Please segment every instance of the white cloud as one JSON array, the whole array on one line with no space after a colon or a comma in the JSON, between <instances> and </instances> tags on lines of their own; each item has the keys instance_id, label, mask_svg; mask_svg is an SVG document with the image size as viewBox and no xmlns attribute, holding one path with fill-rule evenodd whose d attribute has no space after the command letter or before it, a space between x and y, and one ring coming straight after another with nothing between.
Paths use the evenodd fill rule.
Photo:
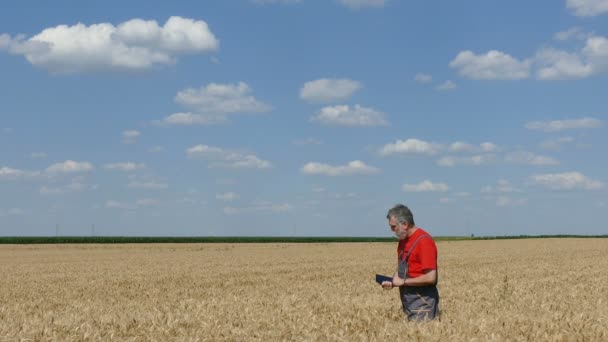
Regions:
<instances>
[{"instance_id":1,"label":"white cloud","mask_svg":"<svg viewBox=\"0 0 608 342\"><path fill-rule=\"evenodd\" d=\"M388 0L338 0L339 3L349 8L357 10L366 7L383 7Z\"/></svg>"},{"instance_id":2,"label":"white cloud","mask_svg":"<svg viewBox=\"0 0 608 342\"><path fill-rule=\"evenodd\" d=\"M592 65L585 61L583 56L578 53L571 53L551 48L545 48L536 53L535 61L541 66L536 72L537 78L541 80L554 80L571 79L584 78L592 75L594 71Z\"/></svg>"},{"instance_id":3,"label":"white cloud","mask_svg":"<svg viewBox=\"0 0 608 342\"><path fill-rule=\"evenodd\" d=\"M311 175L343 176L358 175L368 175L378 173L380 170L374 167L366 165L365 163L359 160L349 162L347 165L339 166L332 166L332 165L315 162L310 162L306 164L302 167L301 172Z\"/></svg>"},{"instance_id":4,"label":"white cloud","mask_svg":"<svg viewBox=\"0 0 608 342\"><path fill-rule=\"evenodd\" d=\"M105 204L105 208L111 209L115 209L134 210L140 208L156 206L160 204L160 200L153 198L141 198L143 199L138 199L133 203L124 202L113 200L108 200Z\"/></svg>"},{"instance_id":5,"label":"white cloud","mask_svg":"<svg viewBox=\"0 0 608 342\"><path fill-rule=\"evenodd\" d=\"M480 145L482 150L482 151L487 152L491 152L496 151L497 147L498 146L490 142L485 142Z\"/></svg>"},{"instance_id":6,"label":"white cloud","mask_svg":"<svg viewBox=\"0 0 608 342\"><path fill-rule=\"evenodd\" d=\"M582 28L578 27L573 27L565 31L558 32L554 35L554 39L560 41L566 41L571 39L584 40L592 36L590 33L585 32Z\"/></svg>"},{"instance_id":7,"label":"white cloud","mask_svg":"<svg viewBox=\"0 0 608 342\"><path fill-rule=\"evenodd\" d=\"M572 143L576 140L575 139L571 137L559 137L561 138L547 140L543 141L540 145L543 149L555 151L560 150L562 146L566 144Z\"/></svg>"},{"instance_id":8,"label":"white cloud","mask_svg":"<svg viewBox=\"0 0 608 342\"><path fill-rule=\"evenodd\" d=\"M398 140L394 143L385 145L379 152L381 156L385 156L395 154L416 154L433 155L439 152L441 146L437 144L420 140L413 138L411 138L404 141L402 140Z\"/></svg>"},{"instance_id":9,"label":"white cloud","mask_svg":"<svg viewBox=\"0 0 608 342\"><path fill-rule=\"evenodd\" d=\"M62 163L57 163L50 166L46 169L46 172L54 174L63 173L73 173L86 172L90 171L94 169L94 167L91 163L87 162L79 162L68 160Z\"/></svg>"},{"instance_id":10,"label":"white cloud","mask_svg":"<svg viewBox=\"0 0 608 342\"><path fill-rule=\"evenodd\" d=\"M4 210L0 209L0 217L15 216L22 216L26 214L26 211L22 209L18 208L11 208Z\"/></svg>"},{"instance_id":11,"label":"white cloud","mask_svg":"<svg viewBox=\"0 0 608 342\"><path fill-rule=\"evenodd\" d=\"M191 109L194 112L186 112L174 113L163 119L162 123L170 125L207 125L219 123L227 121L227 116L236 113L252 113L267 112L271 110L271 106L258 100L251 94L252 90L244 81L237 84L225 84L211 83L205 86L198 88L189 88L179 91L174 100L179 104Z\"/></svg>"},{"instance_id":12,"label":"white cloud","mask_svg":"<svg viewBox=\"0 0 608 342\"><path fill-rule=\"evenodd\" d=\"M577 189L592 190L596 190L604 188L604 183L590 178L579 172L573 171L575 172L571 172L548 174L539 174L531 177L531 183L555 190L573 190Z\"/></svg>"},{"instance_id":13,"label":"white cloud","mask_svg":"<svg viewBox=\"0 0 608 342\"><path fill-rule=\"evenodd\" d=\"M178 103L196 109L199 113L210 114L244 113L249 112L262 112L269 111L272 107L259 101L250 95L251 89L244 81L237 84L223 84L211 83L198 89L192 88L188 88L178 92L174 100Z\"/></svg>"},{"instance_id":14,"label":"white cloud","mask_svg":"<svg viewBox=\"0 0 608 342\"><path fill-rule=\"evenodd\" d=\"M511 185L509 181L504 179L499 179L496 186L486 186L481 189L482 194L483 193L506 193L521 192L521 190L516 188Z\"/></svg>"},{"instance_id":15,"label":"white cloud","mask_svg":"<svg viewBox=\"0 0 608 342\"><path fill-rule=\"evenodd\" d=\"M475 147L473 145L463 142L458 142L460 141L452 143L449 147L449 151L452 152L471 152L475 151Z\"/></svg>"},{"instance_id":16,"label":"white cloud","mask_svg":"<svg viewBox=\"0 0 608 342\"><path fill-rule=\"evenodd\" d=\"M202 158L207 160L210 162L209 167L244 168L265 169L271 167L271 163L268 161L260 159L256 155L243 153L206 145L196 145L186 150L187 154L190 158Z\"/></svg>"},{"instance_id":17,"label":"white cloud","mask_svg":"<svg viewBox=\"0 0 608 342\"><path fill-rule=\"evenodd\" d=\"M500 207L512 207L526 205L528 202L528 200L524 198L522 199L514 199L509 197L503 196L499 196L496 200L496 205Z\"/></svg>"},{"instance_id":18,"label":"white cloud","mask_svg":"<svg viewBox=\"0 0 608 342\"><path fill-rule=\"evenodd\" d=\"M481 80L519 80L528 78L530 73L530 61L520 61L505 53L493 49L485 54L476 55L471 51L466 51L462 51L457 55L455 59L450 62L450 67L458 70L459 74L470 79Z\"/></svg>"},{"instance_id":19,"label":"white cloud","mask_svg":"<svg viewBox=\"0 0 608 342\"><path fill-rule=\"evenodd\" d=\"M6 167L0 167L0 180L6 180L11 181L22 180L35 179L40 177L41 173L37 171L28 171Z\"/></svg>"},{"instance_id":20,"label":"white cloud","mask_svg":"<svg viewBox=\"0 0 608 342\"><path fill-rule=\"evenodd\" d=\"M415 81L421 83L428 83L432 82L432 76L428 74L421 73L417 73L414 78Z\"/></svg>"},{"instance_id":21,"label":"white cloud","mask_svg":"<svg viewBox=\"0 0 608 342\"><path fill-rule=\"evenodd\" d=\"M441 158L436 162L438 166L447 167L452 167L458 165L470 165L477 166L481 165L488 164L496 160L496 156L493 154L480 154L467 157L460 157L446 156Z\"/></svg>"},{"instance_id":22,"label":"white cloud","mask_svg":"<svg viewBox=\"0 0 608 342\"><path fill-rule=\"evenodd\" d=\"M357 104L353 107L349 107L348 105L340 105L324 107L315 116L311 117L311 121L327 125L356 126L382 126L389 125L385 118L385 114L370 108L363 107Z\"/></svg>"},{"instance_id":23,"label":"white cloud","mask_svg":"<svg viewBox=\"0 0 608 342\"><path fill-rule=\"evenodd\" d=\"M106 170L127 171L134 171L140 169L142 169L146 166L142 163L126 162L122 162L118 163L113 163L105 164L104 167Z\"/></svg>"},{"instance_id":24,"label":"white cloud","mask_svg":"<svg viewBox=\"0 0 608 342\"><path fill-rule=\"evenodd\" d=\"M295 208L288 203L280 203L260 202L246 207L225 207L223 210L226 215L235 215L240 214L264 212L277 213L287 212L291 211Z\"/></svg>"},{"instance_id":25,"label":"white cloud","mask_svg":"<svg viewBox=\"0 0 608 342\"><path fill-rule=\"evenodd\" d=\"M3 167L1 168L0 169L0 179L16 179L21 177L25 175L26 173L25 171L17 169L15 169L7 167Z\"/></svg>"},{"instance_id":26,"label":"white cloud","mask_svg":"<svg viewBox=\"0 0 608 342\"><path fill-rule=\"evenodd\" d=\"M84 184L78 180L74 180L69 184L64 186L56 187L42 186L40 189L40 195L61 195L69 193L78 192L85 190L88 186Z\"/></svg>"},{"instance_id":27,"label":"white cloud","mask_svg":"<svg viewBox=\"0 0 608 342\"><path fill-rule=\"evenodd\" d=\"M598 128L603 126L603 122L598 119L587 117L579 119L564 120L544 121L539 121L529 122L525 124L525 128L532 130L538 130L548 132L553 132L565 130L570 129L581 129Z\"/></svg>"},{"instance_id":28,"label":"white cloud","mask_svg":"<svg viewBox=\"0 0 608 342\"><path fill-rule=\"evenodd\" d=\"M47 154L42 152L34 152L30 154L30 157L33 159L43 159L47 157Z\"/></svg>"},{"instance_id":29,"label":"white cloud","mask_svg":"<svg viewBox=\"0 0 608 342\"><path fill-rule=\"evenodd\" d=\"M298 146L315 145L321 145L322 143L322 141L318 139L314 138L307 138L305 139L297 140L293 141L293 144Z\"/></svg>"},{"instance_id":30,"label":"white cloud","mask_svg":"<svg viewBox=\"0 0 608 342\"><path fill-rule=\"evenodd\" d=\"M44 46L24 54L32 64L44 67L53 72L66 73L106 70L139 69L148 68L155 64L170 64L175 63L175 57L182 53L205 52L217 49L218 42L208 28L206 22L178 17L170 17L162 28L154 21L146 21L139 19L134 19L123 23L116 27L106 23L87 26L80 23L73 26L62 25L44 30L39 35L32 37L30 41L43 42Z\"/></svg>"},{"instance_id":31,"label":"white cloud","mask_svg":"<svg viewBox=\"0 0 608 342\"><path fill-rule=\"evenodd\" d=\"M133 181L128 184L128 188L141 189L158 190L167 189L169 184L165 183L151 181L145 182L137 181Z\"/></svg>"},{"instance_id":32,"label":"white cloud","mask_svg":"<svg viewBox=\"0 0 608 342\"><path fill-rule=\"evenodd\" d=\"M534 165L538 166L555 165L560 165L559 161L551 157L538 155L527 151L515 151L507 154L504 159L507 163L519 164Z\"/></svg>"},{"instance_id":33,"label":"white cloud","mask_svg":"<svg viewBox=\"0 0 608 342\"><path fill-rule=\"evenodd\" d=\"M38 34L27 39L18 36L13 38L4 34L0 44L12 53L22 55L33 65L47 70L52 73L66 74L103 71L139 70L146 69L158 64L175 64L178 55L210 52L218 49L219 43L204 21L173 16L169 18L162 27L154 20L131 19L116 26L109 23L93 24L89 26L81 23L72 26L64 25L47 28Z\"/></svg>"},{"instance_id":34,"label":"white cloud","mask_svg":"<svg viewBox=\"0 0 608 342\"><path fill-rule=\"evenodd\" d=\"M608 37L596 36L589 34L584 47L580 51L569 52L552 48L546 48L539 51L535 57L535 62L540 66L536 74L538 79L545 80L579 79L608 72Z\"/></svg>"},{"instance_id":35,"label":"white cloud","mask_svg":"<svg viewBox=\"0 0 608 342\"><path fill-rule=\"evenodd\" d=\"M443 91L447 91L456 89L457 86L456 85L453 81L449 80L448 80L435 88L438 90Z\"/></svg>"},{"instance_id":36,"label":"white cloud","mask_svg":"<svg viewBox=\"0 0 608 342\"><path fill-rule=\"evenodd\" d=\"M566 0L566 7L574 12L575 16L586 16L586 17L599 15L608 12L608 0Z\"/></svg>"},{"instance_id":37,"label":"white cloud","mask_svg":"<svg viewBox=\"0 0 608 342\"><path fill-rule=\"evenodd\" d=\"M148 152L153 153L159 153L163 151L164 151L164 147L160 146L155 146L151 147L148 151Z\"/></svg>"},{"instance_id":38,"label":"white cloud","mask_svg":"<svg viewBox=\"0 0 608 342\"><path fill-rule=\"evenodd\" d=\"M109 200L105 202L105 207L111 209L134 209L135 207L134 205L118 201L113 200Z\"/></svg>"},{"instance_id":39,"label":"white cloud","mask_svg":"<svg viewBox=\"0 0 608 342\"><path fill-rule=\"evenodd\" d=\"M448 184L442 183L434 183L429 180L425 180L418 184L404 184L402 187L403 191L410 192L445 192L449 190Z\"/></svg>"},{"instance_id":40,"label":"white cloud","mask_svg":"<svg viewBox=\"0 0 608 342\"><path fill-rule=\"evenodd\" d=\"M143 198L141 199L137 199L135 203L137 207L144 207L155 206L160 204L160 200L153 198Z\"/></svg>"},{"instance_id":41,"label":"white cloud","mask_svg":"<svg viewBox=\"0 0 608 342\"><path fill-rule=\"evenodd\" d=\"M122 132L123 139L123 143L128 144L135 143L137 139L141 136L141 133L139 131L135 130L126 130Z\"/></svg>"},{"instance_id":42,"label":"white cloud","mask_svg":"<svg viewBox=\"0 0 608 342\"><path fill-rule=\"evenodd\" d=\"M315 103L329 103L347 100L357 91L363 87L360 82L348 79L318 79L318 80L306 82L300 90L300 98L308 102Z\"/></svg>"},{"instance_id":43,"label":"white cloud","mask_svg":"<svg viewBox=\"0 0 608 342\"><path fill-rule=\"evenodd\" d=\"M252 3L260 5L275 4L294 4L302 2L302 0L250 0Z\"/></svg>"},{"instance_id":44,"label":"white cloud","mask_svg":"<svg viewBox=\"0 0 608 342\"><path fill-rule=\"evenodd\" d=\"M187 112L189 113L175 113L170 115L163 119L162 123L170 125L208 125L220 123L227 121L226 116L221 115L195 114Z\"/></svg>"},{"instance_id":45,"label":"white cloud","mask_svg":"<svg viewBox=\"0 0 608 342\"><path fill-rule=\"evenodd\" d=\"M233 201L241 197L237 194L233 192L224 192L226 193L216 194L216 199L219 200L229 202Z\"/></svg>"}]
</instances>

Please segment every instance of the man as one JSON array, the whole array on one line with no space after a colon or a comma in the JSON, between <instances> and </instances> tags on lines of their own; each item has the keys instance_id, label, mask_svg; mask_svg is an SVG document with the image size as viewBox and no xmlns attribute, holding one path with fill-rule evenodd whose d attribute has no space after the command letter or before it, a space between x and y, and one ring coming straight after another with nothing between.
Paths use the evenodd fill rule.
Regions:
<instances>
[{"instance_id":1,"label":"man","mask_svg":"<svg viewBox=\"0 0 608 342\"><path fill-rule=\"evenodd\" d=\"M384 289L391 289L398 286L404 311L410 321L432 320L438 315L439 294L436 286L438 278L437 267L437 249L434 241L428 233L415 225L414 217L409 208L401 204L397 204L387 212L387 217L390 228L399 240L398 249L398 267L391 281L386 281L381 284Z\"/></svg>"}]
</instances>

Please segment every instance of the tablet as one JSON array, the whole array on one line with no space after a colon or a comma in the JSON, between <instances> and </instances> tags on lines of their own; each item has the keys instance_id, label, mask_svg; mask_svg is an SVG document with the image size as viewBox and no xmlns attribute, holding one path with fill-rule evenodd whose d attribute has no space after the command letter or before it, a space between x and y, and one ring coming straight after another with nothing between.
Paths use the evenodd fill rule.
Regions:
<instances>
[{"instance_id":1,"label":"tablet","mask_svg":"<svg viewBox=\"0 0 608 342\"><path fill-rule=\"evenodd\" d=\"M387 281L392 283L393 278L391 277L386 276L382 275L376 274L376 281L378 284L382 284L382 282Z\"/></svg>"}]
</instances>

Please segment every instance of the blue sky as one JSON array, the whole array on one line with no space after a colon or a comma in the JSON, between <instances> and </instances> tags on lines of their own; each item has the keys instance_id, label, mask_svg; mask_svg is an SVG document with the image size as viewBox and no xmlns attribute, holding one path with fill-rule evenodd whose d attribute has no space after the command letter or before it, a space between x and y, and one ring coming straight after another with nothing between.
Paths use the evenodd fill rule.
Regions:
<instances>
[{"instance_id":1,"label":"blue sky","mask_svg":"<svg viewBox=\"0 0 608 342\"><path fill-rule=\"evenodd\" d=\"M608 68L608 0L422 2L391 0L235 0L196 2L104 1L94 5L68 1L6 1L0 14L0 235L56 235L89 235L94 224L96 235L226 235L389 236L385 213L393 204L404 203L412 208L418 225L436 235L607 234L602 213L608 208L607 110Z\"/></svg>"}]
</instances>

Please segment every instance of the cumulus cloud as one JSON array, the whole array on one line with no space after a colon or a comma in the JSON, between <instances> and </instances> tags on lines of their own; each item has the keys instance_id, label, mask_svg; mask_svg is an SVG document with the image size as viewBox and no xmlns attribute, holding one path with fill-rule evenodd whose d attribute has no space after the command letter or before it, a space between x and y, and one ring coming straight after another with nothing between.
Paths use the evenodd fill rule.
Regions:
<instances>
[{"instance_id":1,"label":"cumulus cloud","mask_svg":"<svg viewBox=\"0 0 608 342\"><path fill-rule=\"evenodd\" d=\"M38 178L42 174L37 171L29 171L8 167L2 166L4 167L0 167L0 180L10 181L25 180Z\"/></svg>"},{"instance_id":2,"label":"cumulus cloud","mask_svg":"<svg viewBox=\"0 0 608 342\"><path fill-rule=\"evenodd\" d=\"M608 37L596 36L589 34L584 47L578 51L570 52L552 48L545 48L540 50L535 57L535 63L539 66L536 73L537 79L546 80L579 79L608 72Z\"/></svg>"},{"instance_id":3,"label":"cumulus cloud","mask_svg":"<svg viewBox=\"0 0 608 342\"><path fill-rule=\"evenodd\" d=\"M168 188L168 184L166 183L150 181L133 181L128 184L128 188L138 189L157 190L161 190L166 189Z\"/></svg>"},{"instance_id":4,"label":"cumulus cloud","mask_svg":"<svg viewBox=\"0 0 608 342\"><path fill-rule=\"evenodd\" d=\"M449 146L449 151L452 152L471 152L475 151L475 147L473 145L463 142L458 141L453 143Z\"/></svg>"},{"instance_id":5,"label":"cumulus cloud","mask_svg":"<svg viewBox=\"0 0 608 342\"><path fill-rule=\"evenodd\" d=\"M0 37L0 48L8 49L13 54L23 55L32 65L43 68L52 73L65 74L103 71L140 70L150 68L155 65L175 64L179 55L216 51L219 46L219 42L204 21L172 16L161 26L154 20L132 19L114 26L110 23L101 23L88 26L82 23L71 26L63 25L48 28L29 38L20 36L12 37L5 34Z\"/></svg>"},{"instance_id":6,"label":"cumulus cloud","mask_svg":"<svg viewBox=\"0 0 608 342\"><path fill-rule=\"evenodd\" d=\"M270 168L271 164L269 161L263 160L256 156L256 155L244 153L206 145L199 144L185 150L189 158L201 158L209 161L209 167L245 168L260 169Z\"/></svg>"},{"instance_id":7,"label":"cumulus cloud","mask_svg":"<svg viewBox=\"0 0 608 342\"><path fill-rule=\"evenodd\" d=\"M458 165L468 165L477 166L481 165L488 164L496 160L496 155L492 154L478 154L472 156L466 157L462 157L446 156L441 158L436 162L438 166L447 167L452 167Z\"/></svg>"},{"instance_id":8,"label":"cumulus cloud","mask_svg":"<svg viewBox=\"0 0 608 342\"><path fill-rule=\"evenodd\" d=\"M339 3L349 8L357 10L362 8L369 7L383 7L388 0L338 0Z\"/></svg>"},{"instance_id":9,"label":"cumulus cloud","mask_svg":"<svg viewBox=\"0 0 608 342\"><path fill-rule=\"evenodd\" d=\"M504 196L500 196L496 198L496 205L500 207L512 207L526 205L528 202L528 200L524 198L519 199L515 199L510 197Z\"/></svg>"},{"instance_id":10,"label":"cumulus cloud","mask_svg":"<svg viewBox=\"0 0 608 342\"><path fill-rule=\"evenodd\" d=\"M574 142L575 140L574 138L570 137L559 137L561 138L546 140L544 141L540 144L541 148L548 150L556 151L561 149L563 145L569 144Z\"/></svg>"},{"instance_id":11,"label":"cumulus cloud","mask_svg":"<svg viewBox=\"0 0 608 342\"><path fill-rule=\"evenodd\" d=\"M250 2L256 4L260 5L277 4L294 4L302 2L302 0L250 0Z\"/></svg>"},{"instance_id":12,"label":"cumulus cloud","mask_svg":"<svg viewBox=\"0 0 608 342\"><path fill-rule=\"evenodd\" d=\"M504 179L499 179L501 180L498 180L496 185L493 186L489 185L482 188L481 191L483 193L506 193L521 192L521 190L514 187L513 187L509 181Z\"/></svg>"},{"instance_id":13,"label":"cumulus cloud","mask_svg":"<svg viewBox=\"0 0 608 342\"><path fill-rule=\"evenodd\" d=\"M402 187L403 191L408 192L445 192L449 190L448 184L442 183L434 183L429 180L425 180L418 184L404 184Z\"/></svg>"},{"instance_id":14,"label":"cumulus cloud","mask_svg":"<svg viewBox=\"0 0 608 342\"><path fill-rule=\"evenodd\" d=\"M579 172L573 171L574 172L557 173L541 174L535 175L531 177L531 183L537 185L545 187L554 190L574 190L578 189L587 190L598 190L605 187L604 183L590 178Z\"/></svg>"},{"instance_id":15,"label":"cumulus cloud","mask_svg":"<svg viewBox=\"0 0 608 342\"><path fill-rule=\"evenodd\" d=\"M131 144L136 142L137 140L141 135L141 133L139 131L135 130L126 130L122 132L123 142L123 143L127 144Z\"/></svg>"},{"instance_id":16,"label":"cumulus cloud","mask_svg":"<svg viewBox=\"0 0 608 342\"><path fill-rule=\"evenodd\" d=\"M252 90L245 82L240 82L236 84L225 84L211 83L205 86L198 88L189 88L179 91L175 98L177 103L190 109L190 112L183 112L171 114L164 119L162 123L170 125L205 125L214 124L227 121L227 116L236 113L252 113L267 112L271 110L271 106L258 100L251 94Z\"/></svg>"},{"instance_id":17,"label":"cumulus cloud","mask_svg":"<svg viewBox=\"0 0 608 342\"><path fill-rule=\"evenodd\" d=\"M146 166L142 163L126 162L120 162L118 163L113 163L105 164L104 167L106 170L125 171L133 171L144 168Z\"/></svg>"},{"instance_id":18,"label":"cumulus cloud","mask_svg":"<svg viewBox=\"0 0 608 342\"><path fill-rule=\"evenodd\" d=\"M363 87L360 82L348 79L319 79L312 81L306 82L300 90L300 97L301 99L311 103L329 103L347 100L357 91Z\"/></svg>"},{"instance_id":19,"label":"cumulus cloud","mask_svg":"<svg viewBox=\"0 0 608 342\"><path fill-rule=\"evenodd\" d=\"M608 12L608 0L566 0L566 7L572 11L573 11L576 16L581 16L585 17L596 16Z\"/></svg>"},{"instance_id":20,"label":"cumulus cloud","mask_svg":"<svg viewBox=\"0 0 608 342\"><path fill-rule=\"evenodd\" d=\"M57 163L50 166L46 169L47 173L55 174L64 173L75 173L92 171L94 168L93 164L86 162L80 162L69 160L61 163Z\"/></svg>"},{"instance_id":21,"label":"cumulus cloud","mask_svg":"<svg viewBox=\"0 0 608 342\"><path fill-rule=\"evenodd\" d=\"M404 141L402 140L398 140L394 143L388 144L382 147L379 151L380 155L384 156L396 154L414 154L433 155L438 153L441 147L439 144L424 141L413 138L411 138Z\"/></svg>"},{"instance_id":22,"label":"cumulus cloud","mask_svg":"<svg viewBox=\"0 0 608 342\"><path fill-rule=\"evenodd\" d=\"M46 186L42 186L39 191L41 195L61 195L69 193L78 192L82 191L88 188L88 186L80 181L81 180L76 179L69 184L62 186L54 187Z\"/></svg>"},{"instance_id":23,"label":"cumulus cloud","mask_svg":"<svg viewBox=\"0 0 608 342\"><path fill-rule=\"evenodd\" d=\"M571 39L584 40L592 36L590 33L585 32L582 28L578 27L573 27L565 31L561 31L554 34L554 39L560 41L566 41Z\"/></svg>"},{"instance_id":24,"label":"cumulus cloud","mask_svg":"<svg viewBox=\"0 0 608 342\"><path fill-rule=\"evenodd\" d=\"M471 79L480 80L519 80L528 78L530 73L530 61L526 60L520 61L507 54L496 50L492 50L484 54L476 55L471 51L461 51L449 64L452 68L456 69L460 75Z\"/></svg>"},{"instance_id":25,"label":"cumulus cloud","mask_svg":"<svg viewBox=\"0 0 608 342\"><path fill-rule=\"evenodd\" d=\"M266 201L259 201L261 202L256 202L249 206L241 207L224 207L223 211L227 215L234 215L252 213L279 213L292 211L294 208L291 204L287 203L273 203Z\"/></svg>"},{"instance_id":26,"label":"cumulus cloud","mask_svg":"<svg viewBox=\"0 0 608 342\"><path fill-rule=\"evenodd\" d=\"M525 128L532 130L538 130L546 132L555 132L570 129L583 129L598 128L603 126L603 122L601 120L589 117L585 117L580 119L558 120L548 121L539 121L529 122L525 124Z\"/></svg>"},{"instance_id":27,"label":"cumulus cloud","mask_svg":"<svg viewBox=\"0 0 608 342\"><path fill-rule=\"evenodd\" d=\"M551 157L538 155L527 151L515 151L507 154L504 159L506 163L520 164L540 166L553 165L559 165L559 161Z\"/></svg>"},{"instance_id":28,"label":"cumulus cloud","mask_svg":"<svg viewBox=\"0 0 608 342\"><path fill-rule=\"evenodd\" d=\"M10 208L5 210L1 209L0 210L0 217L17 216L22 216L26 214L26 211L20 208Z\"/></svg>"},{"instance_id":29,"label":"cumulus cloud","mask_svg":"<svg viewBox=\"0 0 608 342\"><path fill-rule=\"evenodd\" d=\"M233 192L224 192L226 193L216 194L216 199L222 201L228 202L233 201L239 198L240 196L237 194Z\"/></svg>"},{"instance_id":30,"label":"cumulus cloud","mask_svg":"<svg viewBox=\"0 0 608 342\"><path fill-rule=\"evenodd\" d=\"M352 107L345 105L340 105L324 107L316 115L311 118L311 121L327 125L354 126L386 126L388 123L385 118L385 114L370 108L363 107L358 104Z\"/></svg>"},{"instance_id":31,"label":"cumulus cloud","mask_svg":"<svg viewBox=\"0 0 608 342\"><path fill-rule=\"evenodd\" d=\"M47 154L43 152L34 152L30 154L30 157L33 159L43 159L47 157Z\"/></svg>"},{"instance_id":32,"label":"cumulus cloud","mask_svg":"<svg viewBox=\"0 0 608 342\"><path fill-rule=\"evenodd\" d=\"M359 175L368 175L380 172L380 169L370 166L359 160L355 160L348 163L347 165L337 166L315 162L310 162L304 165L301 170L302 173L312 175L342 176Z\"/></svg>"},{"instance_id":33,"label":"cumulus cloud","mask_svg":"<svg viewBox=\"0 0 608 342\"><path fill-rule=\"evenodd\" d=\"M417 73L414 78L415 81L419 83L428 83L432 82L432 76L428 74L421 73Z\"/></svg>"},{"instance_id":34,"label":"cumulus cloud","mask_svg":"<svg viewBox=\"0 0 608 342\"><path fill-rule=\"evenodd\" d=\"M498 147L494 144L490 142L485 142L480 145L482 150L482 151L487 152L491 152L496 151Z\"/></svg>"},{"instance_id":35,"label":"cumulus cloud","mask_svg":"<svg viewBox=\"0 0 608 342\"><path fill-rule=\"evenodd\" d=\"M456 89L457 85L452 81L451 80L447 80L436 88L438 90L443 91L447 91Z\"/></svg>"}]
</instances>

